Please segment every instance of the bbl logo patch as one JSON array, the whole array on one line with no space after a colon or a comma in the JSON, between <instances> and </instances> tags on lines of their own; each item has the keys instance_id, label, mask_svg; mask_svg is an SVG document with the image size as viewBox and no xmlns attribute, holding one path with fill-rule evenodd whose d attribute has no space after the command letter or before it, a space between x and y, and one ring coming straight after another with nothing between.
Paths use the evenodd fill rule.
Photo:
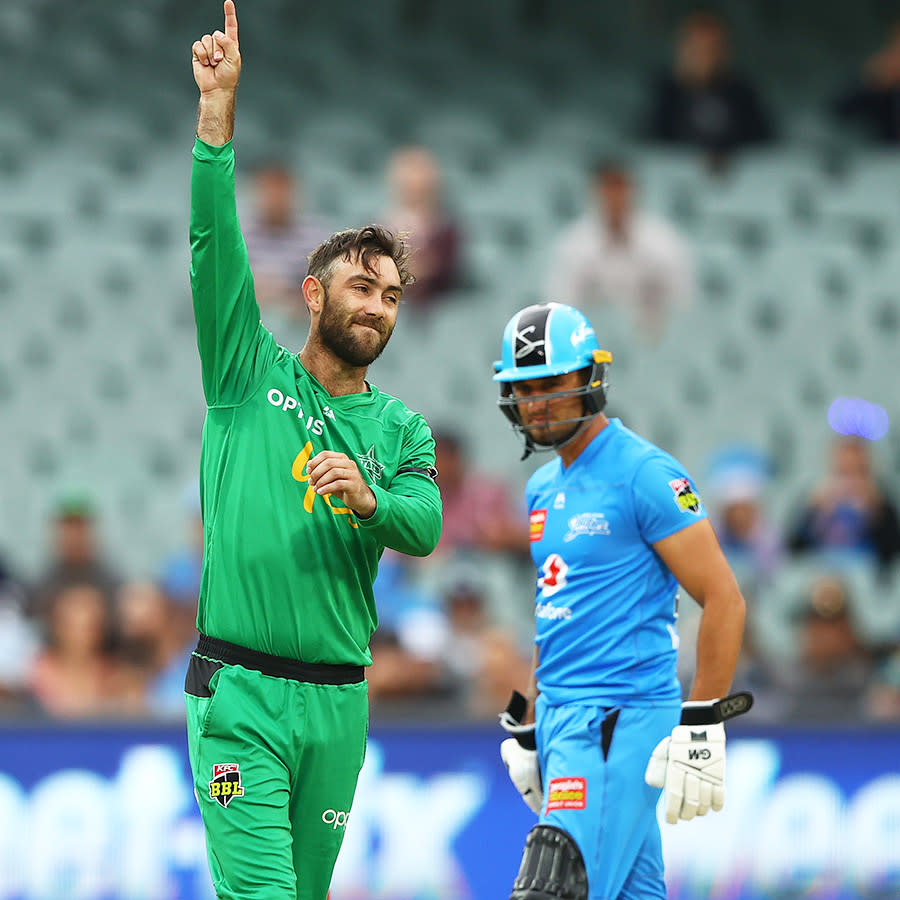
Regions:
<instances>
[{"instance_id":1,"label":"bbl logo patch","mask_svg":"<svg viewBox=\"0 0 900 900\"><path fill-rule=\"evenodd\" d=\"M700 498L687 478L679 478L669 482L669 485L672 489L675 495L674 500L679 509L683 512L699 513L701 504Z\"/></svg>"},{"instance_id":2,"label":"bbl logo patch","mask_svg":"<svg viewBox=\"0 0 900 900\"><path fill-rule=\"evenodd\" d=\"M213 777L209 784L209 797L226 808L233 799L244 795L244 789L241 783L241 777L238 764L234 763L213 764Z\"/></svg>"}]
</instances>

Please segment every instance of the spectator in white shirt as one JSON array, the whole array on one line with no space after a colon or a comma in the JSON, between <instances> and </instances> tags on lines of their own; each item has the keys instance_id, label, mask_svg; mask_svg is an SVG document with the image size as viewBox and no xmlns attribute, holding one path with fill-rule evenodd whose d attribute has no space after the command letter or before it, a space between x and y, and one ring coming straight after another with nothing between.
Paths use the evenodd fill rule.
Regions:
<instances>
[{"instance_id":1,"label":"spectator in white shirt","mask_svg":"<svg viewBox=\"0 0 900 900\"><path fill-rule=\"evenodd\" d=\"M591 182L591 207L587 213L568 227L560 237L549 271L547 296L554 300L575 306L591 316L603 305L618 305L634 323L638 331L652 343L659 339L673 310L686 307L691 302L694 286L691 252L685 240L668 222L635 209L633 180L628 167L617 161L603 160L594 166Z\"/></svg>"}]
</instances>

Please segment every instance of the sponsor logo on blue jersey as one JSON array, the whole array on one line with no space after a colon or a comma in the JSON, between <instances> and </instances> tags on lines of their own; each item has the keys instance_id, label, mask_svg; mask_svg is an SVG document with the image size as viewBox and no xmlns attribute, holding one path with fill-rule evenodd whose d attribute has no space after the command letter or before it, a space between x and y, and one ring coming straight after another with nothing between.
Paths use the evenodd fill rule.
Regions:
<instances>
[{"instance_id":1,"label":"sponsor logo on blue jersey","mask_svg":"<svg viewBox=\"0 0 900 900\"><path fill-rule=\"evenodd\" d=\"M610 535L610 524L606 519L603 513L596 513L590 512L577 515L569 519L568 524L569 529L564 538L564 542L569 542L582 535Z\"/></svg>"},{"instance_id":2,"label":"sponsor logo on blue jersey","mask_svg":"<svg viewBox=\"0 0 900 900\"><path fill-rule=\"evenodd\" d=\"M542 574L538 581L542 596L549 597L555 594L568 585L567 574L570 568L563 558L558 554L553 553L547 557L541 568Z\"/></svg>"},{"instance_id":3,"label":"sponsor logo on blue jersey","mask_svg":"<svg viewBox=\"0 0 900 900\"><path fill-rule=\"evenodd\" d=\"M543 603L536 604L536 617L551 620L566 620L571 618L572 610L568 607L558 607L549 602Z\"/></svg>"}]
</instances>

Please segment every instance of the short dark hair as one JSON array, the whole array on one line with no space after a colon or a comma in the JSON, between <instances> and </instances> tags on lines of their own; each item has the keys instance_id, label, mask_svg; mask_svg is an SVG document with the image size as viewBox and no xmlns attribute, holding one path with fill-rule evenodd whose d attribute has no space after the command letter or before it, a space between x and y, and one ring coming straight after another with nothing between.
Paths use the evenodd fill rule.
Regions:
<instances>
[{"instance_id":1,"label":"short dark hair","mask_svg":"<svg viewBox=\"0 0 900 900\"><path fill-rule=\"evenodd\" d=\"M729 31L728 21L714 8L701 7L693 10L682 19L679 28L682 35L689 30L698 28L702 30L716 30L724 35L728 35Z\"/></svg>"},{"instance_id":2,"label":"short dark hair","mask_svg":"<svg viewBox=\"0 0 900 900\"><path fill-rule=\"evenodd\" d=\"M623 158L606 156L595 160L591 168L591 175L594 180L598 181L608 176L615 175L624 176L627 180L631 180L631 170Z\"/></svg>"},{"instance_id":3,"label":"short dark hair","mask_svg":"<svg viewBox=\"0 0 900 900\"><path fill-rule=\"evenodd\" d=\"M374 273L374 260L379 257L389 257L396 264L402 285L407 286L415 280L409 269L410 249L402 235L394 233L381 225L371 224L359 229L348 229L334 233L314 250L309 259L307 275L315 277L327 287L333 274L334 263L340 259L348 262L357 257L366 271Z\"/></svg>"},{"instance_id":4,"label":"short dark hair","mask_svg":"<svg viewBox=\"0 0 900 900\"><path fill-rule=\"evenodd\" d=\"M432 435L436 446L440 445L452 452L460 456L465 455L465 450L464 441L461 434L457 430L450 428L437 428L433 430Z\"/></svg>"},{"instance_id":5,"label":"short dark hair","mask_svg":"<svg viewBox=\"0 0 900 900\"><path fill-rule=\"evenodd\" d=\"M277 158L267 157L252 162L249 167L251 174L255 177L270 174L274 174L289 179L294 180L296 175L292 167L282 160Z\"/></svg>"}]
</instances>

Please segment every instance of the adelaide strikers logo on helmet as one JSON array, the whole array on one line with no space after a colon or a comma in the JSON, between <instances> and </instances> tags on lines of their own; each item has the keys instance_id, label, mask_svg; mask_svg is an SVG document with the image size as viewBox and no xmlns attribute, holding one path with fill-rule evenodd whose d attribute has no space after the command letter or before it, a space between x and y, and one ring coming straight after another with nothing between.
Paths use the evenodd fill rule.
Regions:
<instances>
[{"instance_id":1,"label":"adelaide strikers logo on helmet","mask_svg":"<svg viewBox=\"0 0 900 900\"><path fill-rule=\"evenodd\" d=\"M242 785L239 764L235 763L213 764L213 777L209 784L209 797L226 808L234 798L244 796L244 789Z\"/></svg>"},{"instance_id":2,"label":"adelaide strikers logo on helmet","mask_svg":"<svg viewBox=\"0 0 900 900\"><path fill-rule=\"evenodd\" d=\"M533 365L545 360L545 339L537 336L537 326L533 323L515 332L515 346L514 355L517 363L526 358L530 358L529 364Z\"/></svg>"}]
</instances>

